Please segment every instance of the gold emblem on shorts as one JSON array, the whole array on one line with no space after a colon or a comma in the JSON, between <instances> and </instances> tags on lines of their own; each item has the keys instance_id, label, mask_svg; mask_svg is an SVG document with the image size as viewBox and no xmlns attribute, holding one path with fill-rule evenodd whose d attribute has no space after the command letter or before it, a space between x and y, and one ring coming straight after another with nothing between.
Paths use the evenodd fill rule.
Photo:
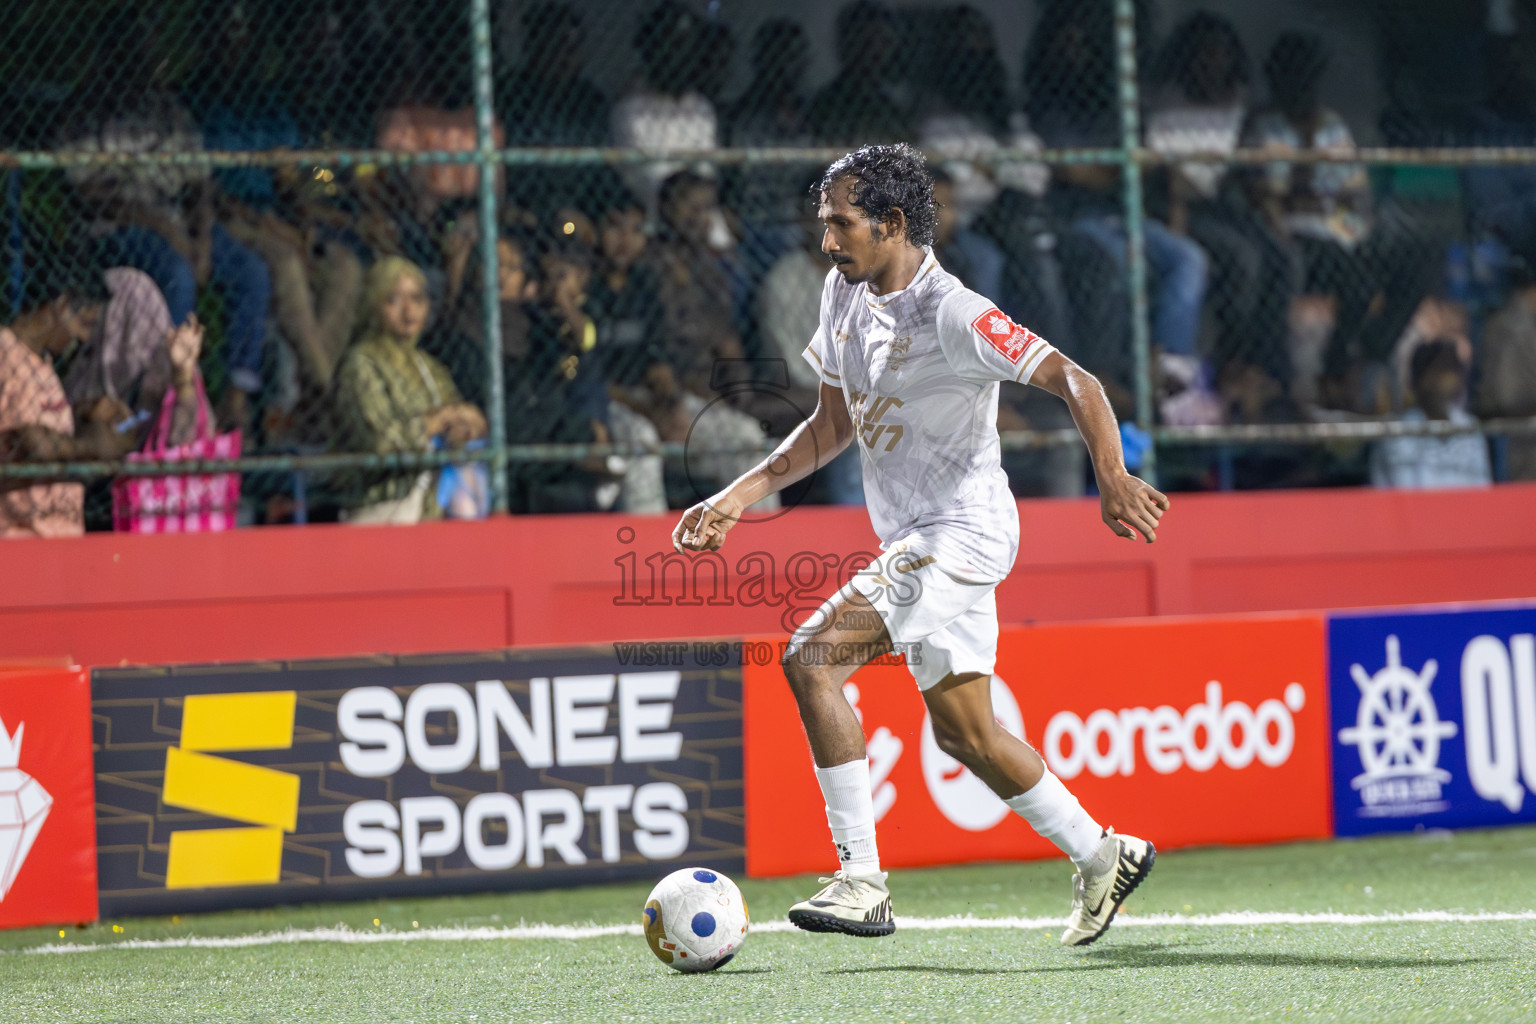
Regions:
<instances>
[{"instance_id":1,"label":"gold emblem on shorts","mask_svg":"<svg viewBox=\"0 0 1536 1024\"><path fill-rule=\"evenodd\" d=\"M929 555L918 559L903 563L896 563L894 567L898 573L910 573L922 568L936 561L936 556Z\"/></svg>"}]
</instances>

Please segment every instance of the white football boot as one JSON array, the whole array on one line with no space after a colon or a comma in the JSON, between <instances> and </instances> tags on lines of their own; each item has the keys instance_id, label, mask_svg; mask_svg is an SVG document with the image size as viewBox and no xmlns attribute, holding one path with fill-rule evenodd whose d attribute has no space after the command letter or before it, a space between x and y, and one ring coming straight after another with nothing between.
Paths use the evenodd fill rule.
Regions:
<instances>
[{"instance_id":1,"label":"white football boot","mask_svg":"<svg viewBox=\"0 0 1536 1024\"><path fill-rule=\"evenodd\" d=\"M1151 843L1134 837L1118 835L1110 828L1105 830L1104 838L1087 868L1078 870L1073 877L1074 893L1072 911L1060 940L1063 945L1088 945L1095 941L1109 926L1123 902L1150 872L1155 860L1155 848Z\"/></svg>"},{"instance_id":2,"label":"white football boot","mask_svg":"<svg viewBox=\"0 0 1536 1024\"><path fill-rule=\"evenodd\" d=\"M877 937L892 934L896 927L892 911L890 893L885 883L887 873L867 876L853 876L840 869L833 876L819 879L826 886L814 896L793 906L788 913L790 922L801 929L814 932L837 932L863 937Z\"/></svg>"}]
</instances>

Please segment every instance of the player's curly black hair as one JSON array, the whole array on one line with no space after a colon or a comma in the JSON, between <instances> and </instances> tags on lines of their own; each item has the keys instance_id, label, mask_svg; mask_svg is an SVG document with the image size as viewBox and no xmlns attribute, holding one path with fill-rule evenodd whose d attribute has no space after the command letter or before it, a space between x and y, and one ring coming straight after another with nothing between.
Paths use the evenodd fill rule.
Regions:
<instances>
[{"instance_id":1,"label":"player's curly black hair","mask_svg":"<svg viewBox=\"0 0 1536 1024\"><path fill-rule=\"evenodd\" d=\"M901 209L906 221L905 236L909 243L920 247L933 244L936 219L936 206L933 194L933 180L921 151L904 143L865 146L846 155L830 165L812 190L813 198L818 199L840 182L848 182L847 202L862 210L872 220L883 223L895 209Z\"/></svg>"}]
</instances>

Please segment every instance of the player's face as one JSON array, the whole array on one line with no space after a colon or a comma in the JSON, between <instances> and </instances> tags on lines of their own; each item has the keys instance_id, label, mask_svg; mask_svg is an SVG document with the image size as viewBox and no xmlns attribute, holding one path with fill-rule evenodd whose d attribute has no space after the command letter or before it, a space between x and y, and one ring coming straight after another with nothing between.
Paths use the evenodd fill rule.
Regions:
<instances>
[{"instance_id":1,"label":"player's face","mask_svg":"<svg viewBox=\"0 0 1536 1024\"><path fill-rule=\"evenodd\" d=\"M868 216L864 210L849 203L846 184L839 182L822 194L817 214L824 226L821 249L850 283L872 281L885 266L904 242L900 234Z\"/></svg>"}]
</instances>

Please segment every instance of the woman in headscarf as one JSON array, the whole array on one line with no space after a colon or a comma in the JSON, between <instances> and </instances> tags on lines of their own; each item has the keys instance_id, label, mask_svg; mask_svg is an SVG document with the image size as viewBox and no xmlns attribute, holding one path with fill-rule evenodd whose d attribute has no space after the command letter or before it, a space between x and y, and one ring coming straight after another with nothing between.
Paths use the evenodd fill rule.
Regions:
<instances>
[{"instance_id":1,"label":"woman in headscarf","mask_svg":"<svg viewBox=\"0 0 1536 1024\"><path fill-rule=\"evenodd\" d=\"M438 438L443 447L457 448L486 435L486 421L478 407L464 401L447 368L417 347L430 310L425 275L416 265L400 257L386 257L371 267L365 282L359 332L342 359L335 380L335 451L377 453L430 452ZM441 516L432 484L436 474L425 471L396 474L366 473L352 477L343 518L354 523L408 523Z\"/></svg>"}]
</instances>

